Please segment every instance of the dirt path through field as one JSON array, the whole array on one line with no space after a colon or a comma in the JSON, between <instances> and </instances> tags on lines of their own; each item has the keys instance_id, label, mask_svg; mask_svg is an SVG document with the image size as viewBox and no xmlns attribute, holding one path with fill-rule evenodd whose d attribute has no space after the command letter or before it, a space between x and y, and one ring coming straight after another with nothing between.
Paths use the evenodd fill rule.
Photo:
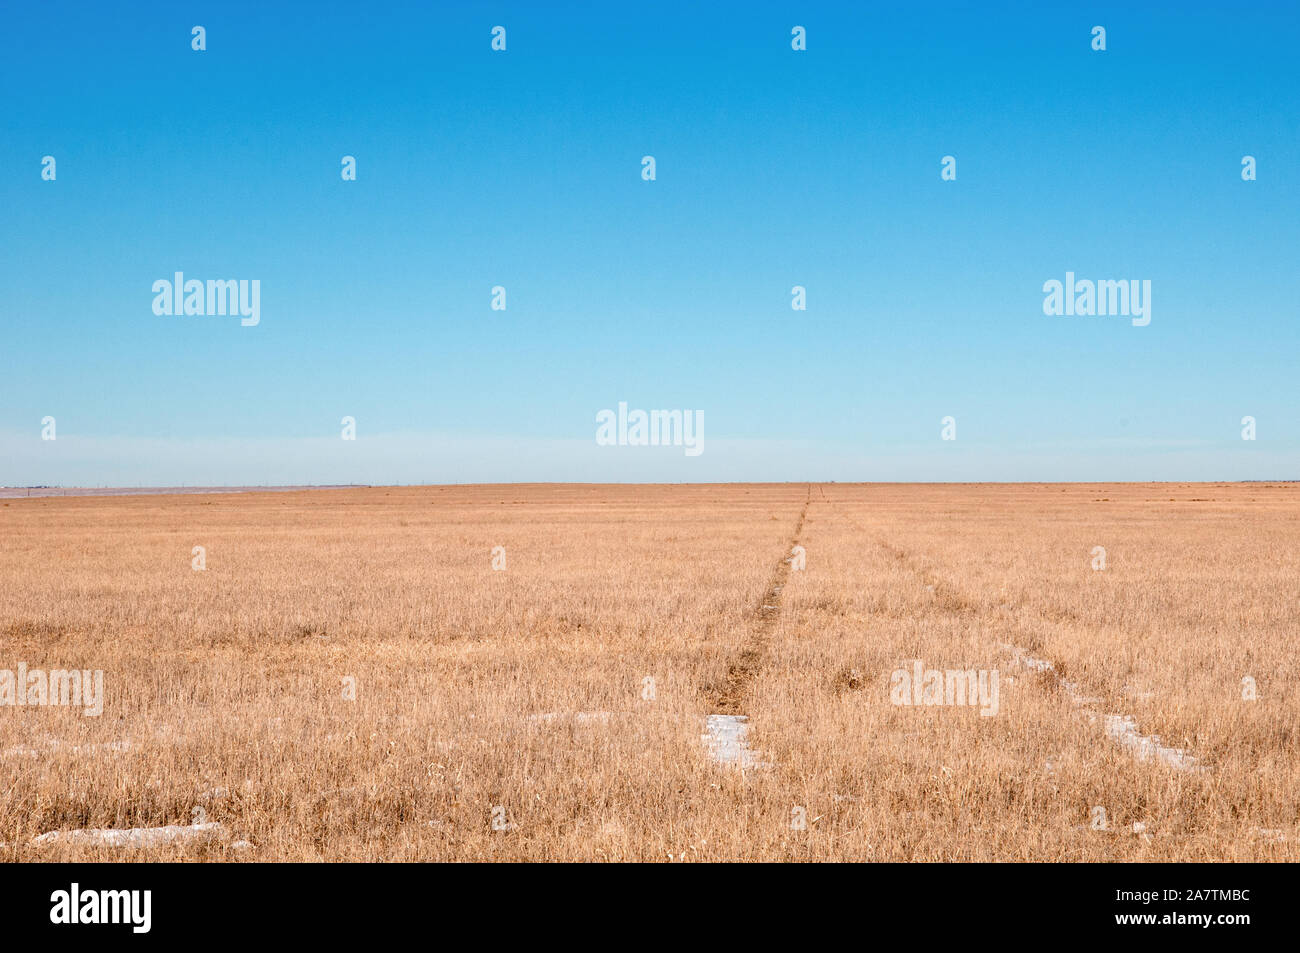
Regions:
<instances>
[{"instance_id":1,"label":"dirt path through field","mask_svg":"<svg viewBox=\"0 0 1300 953\"><path fill-rule=\"evenodd\" d=\"M722 715L737 716L743 713L751 683L762 666L767 644L780 612L784 589L791 570L792 550L798 545L811 500L812 488L809 484L808 495L801 509L792 535L781 558L775 568L759 606L747 643L730 661L725 679L720 683L709 686L706 692L712 712Z\"/></svg>"}]
</instances>

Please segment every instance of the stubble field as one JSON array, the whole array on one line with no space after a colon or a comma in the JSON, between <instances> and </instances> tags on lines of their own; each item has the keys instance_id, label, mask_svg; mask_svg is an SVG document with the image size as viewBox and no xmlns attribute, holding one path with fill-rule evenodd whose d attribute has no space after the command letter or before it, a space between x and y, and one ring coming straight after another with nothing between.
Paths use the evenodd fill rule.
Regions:
<instances>
[{"instance_id":1,"label":"stubble field","mask_svg":"<svg viewBox=\"0 0 1300 953\"><path fill-rule=\"evenodd\" d=\"M74 706L0 706L0 858L12 860L1181 860L1300 860L1300 608L1300 484L942 485L791 484L691 486L511 486L380 488L210 495L8 499L0 507L0 670L103 670L103 714L90 718ZM924 670L997 673L997 705L899 704L894 674L919 660ZM36 839L50 832L195 825L148 847L107 846L88 834ZM707 716L744 715L749 748L731 765L705 737Z\"/></svg>"}]
</instances>

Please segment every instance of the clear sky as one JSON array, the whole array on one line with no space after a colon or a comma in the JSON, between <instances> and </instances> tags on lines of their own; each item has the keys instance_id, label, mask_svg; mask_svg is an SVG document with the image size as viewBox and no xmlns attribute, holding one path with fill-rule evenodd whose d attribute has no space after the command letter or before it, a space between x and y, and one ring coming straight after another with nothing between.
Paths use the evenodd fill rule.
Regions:
<instances>
[{"instance_id":1,"label":"clear sky","mask_svg":"<svg viewBox=\"0 0 1300 953\"><path fill-rule=\"evenodd\" d=\"M0 13L0 484L199 484L584 480L1187 480L1300 478L1300 14L1294 4L982 3L66 3L6 3ZM152 284L180 270L189 278L259 280L260 324L244 328L238 317L155 315ZM680 447L596 446L596 414L619 405L703 412L703 453L688 457ZM1076 277L1151 281L1151 319L1043 314L1044 283ZM341 179L342 156L356 156L356 181ZM807 288L807 311L791 309L793 286ZM357 440L340 439L342 417L355 417ZM806 51L791 50L793 26L806 27ZM191 49L193 25L206 28L206 51ZM1256 157L1257 180L1242 181L1244 155ZM1106 51L1091 49L1093 26L1106 27ZM491 310L493 286L506 288L506 311ZM506 27L506 51L490 49L495 25ZM656 180L642 180L642 156L656 157ZM943 156L956 158L956 180L940 179ZM1255 417L1257 440L1240 439L1244 416ZM41 440L43 417L55 417L57 440ZM941 440L941 418L951 415L958 439ZM42 179L45 155L55 157L56 179Z\"/></svg>"}]
</instances>

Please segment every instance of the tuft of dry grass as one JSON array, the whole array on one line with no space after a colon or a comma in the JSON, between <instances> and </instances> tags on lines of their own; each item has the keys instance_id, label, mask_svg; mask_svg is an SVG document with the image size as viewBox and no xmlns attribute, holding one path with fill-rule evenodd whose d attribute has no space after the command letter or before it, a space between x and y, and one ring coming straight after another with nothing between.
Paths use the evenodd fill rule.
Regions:
<instances>
[{"instance_id":1,"label":"tuft of dry grass","mask_svg":"<svg viewBox=\"0 0 1300 953\"><path fill-rule=\"evenodd\" d=\"M697 486L544 485L390 488L214 495L19 499L0 505L0 667L103 669L107 698L100 718L67 707L0 707L0 857L12 860L1286 860L1300 860L1300 679L1295 582L1300 570L1300 487L1285 484L799 485ZM891 705L890 673L916 659L928 668L1000 671L1000 711ZM226 835L138 850L32 839L46 831L188 824L217 823ZM700 736L711 713L743 714L763 768L714 765ZM1194 754L1201 772L1143 760L1105 734L1106 714L1132 715L1141 732ZM807 549L806 569L790 570L793 543ZM206 547L206 571L191 570L192 547ZM506 547L507 569L492 570L492 547ZM1107 568L1093 571L1093 547L1106 548ZM1025 665L1025 655L1052 661L1051 672ZM1243 677L1257 685L1256 701L1242 699Z\"/></svg>"}]
</instances>

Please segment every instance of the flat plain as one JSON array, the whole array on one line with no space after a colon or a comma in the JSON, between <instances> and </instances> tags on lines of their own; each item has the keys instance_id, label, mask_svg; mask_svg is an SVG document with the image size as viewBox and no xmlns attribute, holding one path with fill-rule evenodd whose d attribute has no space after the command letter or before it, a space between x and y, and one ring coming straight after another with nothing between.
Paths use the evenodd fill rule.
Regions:
<instances>
[{"instance_id":1,"label":"flat plain","mask_svg":"<svg viewBox=\"0 0 1300 953\"><path fill-rule=\"evenodd\" d=\"M97 718L74 706L0 706L0 858L12 860L861 860L865 861L1300 860L1300 484L1158 484L509 485L12 499L0 504L0 668L103 670L105 699ZM892 680L919 660L925 670L997 672L997 714L962 704L897 705ZM715 714L743 716L749 749L738 763L720 764L704 725ZM196 833L133 848L55 832L191 826Z\"/></svg>"}]
</instances>

